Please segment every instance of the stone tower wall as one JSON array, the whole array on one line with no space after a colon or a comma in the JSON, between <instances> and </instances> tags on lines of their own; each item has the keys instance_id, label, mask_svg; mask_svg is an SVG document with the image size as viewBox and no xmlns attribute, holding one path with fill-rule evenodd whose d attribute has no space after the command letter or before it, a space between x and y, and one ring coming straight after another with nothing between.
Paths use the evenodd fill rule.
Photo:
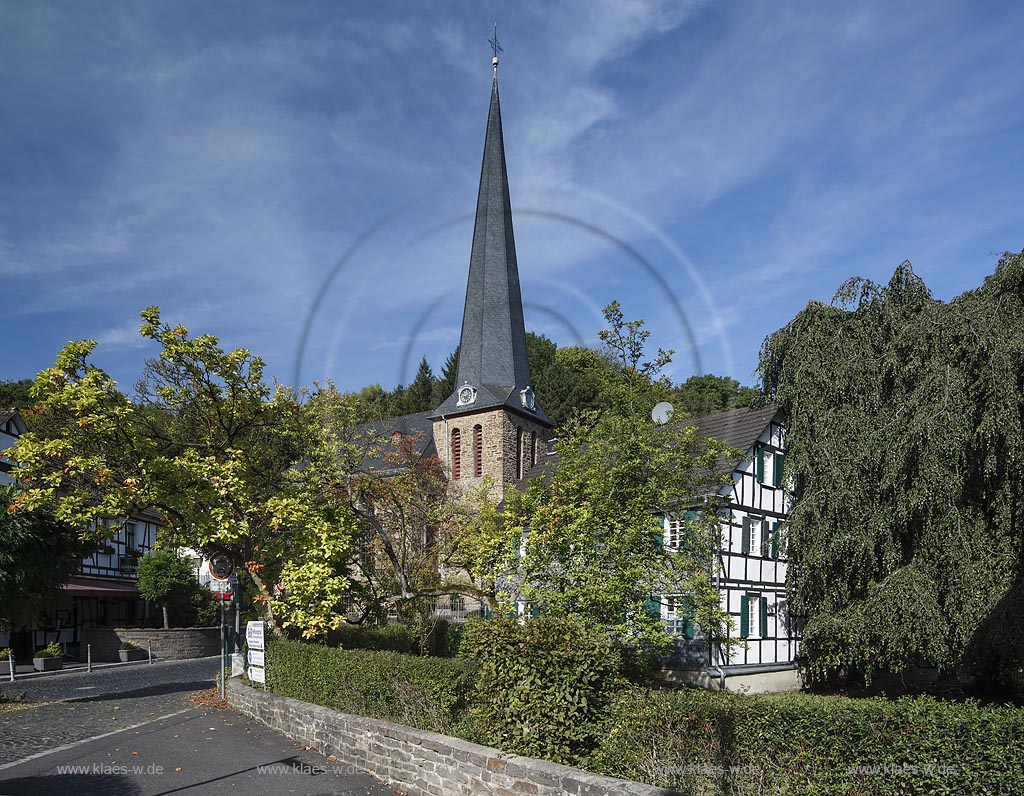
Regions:
<instances>
[{"instance_id":1,"label":"stone tower wall","mask_svg":"<svg viewBox=\"0 0 1024 796\"><path fill-rule=\"evenodd\" d=\"M517 454L517 433L520 429L524 437L522 449L522 473L530 468L532 461L539 461L547 450L548 429L535 421L499 407L474 414L470 414L434 421L433 432L439 456L450 479L453 475L452 447L451 440L452 434L457 428L461 436L461 474L456 483L466 490L475 488L488 476L493 482L491 497L497 502L503 498L507 486L516 482L519 477ZM482 473L480 477L474 476L474 453L473 428L480 424L482 431ZM536 456L531 449L532 433L536 433Z\"/></svg>"}]
</instances>

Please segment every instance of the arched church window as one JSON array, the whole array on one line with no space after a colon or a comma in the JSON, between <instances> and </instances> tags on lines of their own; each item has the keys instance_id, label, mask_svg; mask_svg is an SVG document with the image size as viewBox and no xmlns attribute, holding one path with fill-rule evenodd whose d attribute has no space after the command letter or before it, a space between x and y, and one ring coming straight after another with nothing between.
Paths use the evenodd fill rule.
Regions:
<instances>
[{"instance_id":1,"label":"arched church window","mask_svg":"<svg viewBox=\"0 0 1024 796\"><path fill-rule=\"evenodd\" d=\"M482 442L482 426L478 424L474 426L473 433L474 455L474 476L478 477L482 476L482 461L483 457Z\"/></svg>"},{"instance_id":2,"label":"arched church window","mask_svg":"<svg viewBox=\"0 0 1024 796\"><path fill-rule=\"evenodd\" d=\"M451 463L452 479L459 479L461 476L461 432L458 428L452 430L451 437Z\"/></svg>"}]
</instances>

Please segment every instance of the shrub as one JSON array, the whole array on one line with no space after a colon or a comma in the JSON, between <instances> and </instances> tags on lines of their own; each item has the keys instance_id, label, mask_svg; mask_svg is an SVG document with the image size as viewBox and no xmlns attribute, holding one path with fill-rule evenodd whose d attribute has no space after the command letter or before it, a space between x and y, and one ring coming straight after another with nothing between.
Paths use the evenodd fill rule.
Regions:
<instances>
[{"instance_id":1,"label":"shrub","mask_svg":"<svg viewBox=\"0 0 1024 796\"><path fill-rule=\"evenodd\" d=\"M63 657L63 650L58 642L53 642L48 645L38 650L34 653L33 658L56 657Z\"/></svg>"},{"instance_id":2,"label":"shrub","mask_svg":"<svg viewBox=\"0 0 1024 796\"><path fill-rule=\"evenodd\" d=\"M465 634L464 649L480 665L472 713L488 743L509 752L565 763L576 763L583 759L598 742L601 721L613 692L621 686L621 659L617 647L601 632L577 620L544 616L520 623L509 618L472 625Z\"/></svg>"},{"instance_id":3,"label":"shrub","mask_svg":"<svg viewBox=\"0 0 1024 796\"><path fill-rule=\"evenodd\" d=\"M267 644L267 686L279 694L345 712L392 721L423 729L449 733L465 722L466 699L473 689L474 666L467 660L422 657L383 651L337 649L289 640L274 640Z\"/></svg>"},{"instance_id":4,"label":"shrub","mask_svg":"<svg viewBox=\"0 0 1024 796\"><path fill-rule=\"evenodd\" d=\"M140 649L139 645L133 642L129 641L123 641L118 649L123 650L136 650Z\"/></svg>"},{"instance_id":5,"label":"shrub","mask_svg":"<svg viewBox=\"0 0 1024 796\"><path fill-rule=\"evenodd\" d=\"M4 649L0 649L0 661L9 660L13 657L10 649L6 648L2 648Z\"/></svg>"},{"instance_id":6,"label":"shrub","mask_svg":"<svg viewBox=\"0 0 1024 796\"><path fill-rule=\"evenodd\" d=\"M442 657L453 657L457 651L460 632L457 625L452 625L444 619L438 618L414 624L393 623L377 626L345 625L338 629L330 631L327 636L327 646L348 649L363 649Z\"/></svg>"},{"instance_id":7,"label":"shrub","mask_svg":"<svg viewBox=\"0 0 1024 796\"><path fill-rule=\"evenodd\" d=\"M791 794L1020 793L1024 780L1024 710L984 706L974 702L943 702L927 696L888 701L881 698L849 699L801 694L752 696L701 691L654 692L637 689L622 692L614 699L600 744L588 763L594 771L696 794Z\"/></svg>"}]
</instances>

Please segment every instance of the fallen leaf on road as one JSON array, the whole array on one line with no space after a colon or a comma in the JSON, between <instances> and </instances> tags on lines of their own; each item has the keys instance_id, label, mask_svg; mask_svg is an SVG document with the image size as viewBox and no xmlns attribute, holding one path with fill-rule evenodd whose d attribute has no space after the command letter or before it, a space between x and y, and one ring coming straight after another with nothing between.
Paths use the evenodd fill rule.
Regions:
<instances>
[{"instance_id":1,"label":"fallen leaf on road","mask_svg":"<svg viewBox=\"0 0 1024 796\"><path fill-rule=\"evenodd\" d=\"M177 772L183 771L181 767L176 767L175 770Z\"/></svg>"}]
</instances>

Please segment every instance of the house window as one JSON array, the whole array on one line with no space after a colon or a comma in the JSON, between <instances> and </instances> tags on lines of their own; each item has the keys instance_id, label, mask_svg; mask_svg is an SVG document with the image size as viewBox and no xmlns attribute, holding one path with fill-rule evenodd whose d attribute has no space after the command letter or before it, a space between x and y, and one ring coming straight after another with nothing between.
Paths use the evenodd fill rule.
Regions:
<instances>
[{"instance_id":1,"label":"house window","mask_svg":"<svg viewBox=\"0 0 1024 796\"><path fill-rule=\"evenodd\" d=\"M742 525L742 529L741 552L747 554L756 554L760 551L762 543L761 535L762 525L764 521L759 519L747 516L743 518Z\"/></svg>"},{"instance_id":2,"label":"house window","mask_svg":"<svg viewBox=\"0 0 1024 796\"><path fill-rule=\"evenodd\" d=\"M451 458L452 479L459 479L461 476L461 433L459 429L453 429L451 436L451 445L452 449Z\"/></svg>"},{"instance_id":3,"label":"house window","mask_svg":"<svg viewBox=\"0 0 1024 796\"><path fill-rule=\"evenodd\" d=\"M667 631L671 634L678 635L691 640L694 636L694 624L695 612L693 602L690 597L682 595L668 595L663 598L664 616Z\"/></svg>"},{"instance_id":4,"label":"house window","mask_svg":"<svg viewBox=\"0 0 1024 796\"><path fill-rule=\"evenodd\" d=\"M740 615L740 638L764 638L768 636L768 604L767 597L759 594L749 593L741 596Z\"/></svg>"},{"instance_id":5,"label":"house window","mask_svg":"<svg viewBox=\"0 0 1024 796\"><path fill-rule=\"evenodd\" d=\"M476 425L473 430L474 452L474 476L479 478L482 474L482 429L481 425Z\"/></svg>"},{"instance_id":6,"label":"house window","mask_svg":"<svg viewBox=\"0 0 1024 796\"><path fill-rule=\"evenodd\" d=\"M692 541L692 531L690 524L698 518L696 512L688 510L683 513L681 519L669 519L665 526L665 548L672 551L676 551L690 548Z\"/></svg>"}]
</instances>

